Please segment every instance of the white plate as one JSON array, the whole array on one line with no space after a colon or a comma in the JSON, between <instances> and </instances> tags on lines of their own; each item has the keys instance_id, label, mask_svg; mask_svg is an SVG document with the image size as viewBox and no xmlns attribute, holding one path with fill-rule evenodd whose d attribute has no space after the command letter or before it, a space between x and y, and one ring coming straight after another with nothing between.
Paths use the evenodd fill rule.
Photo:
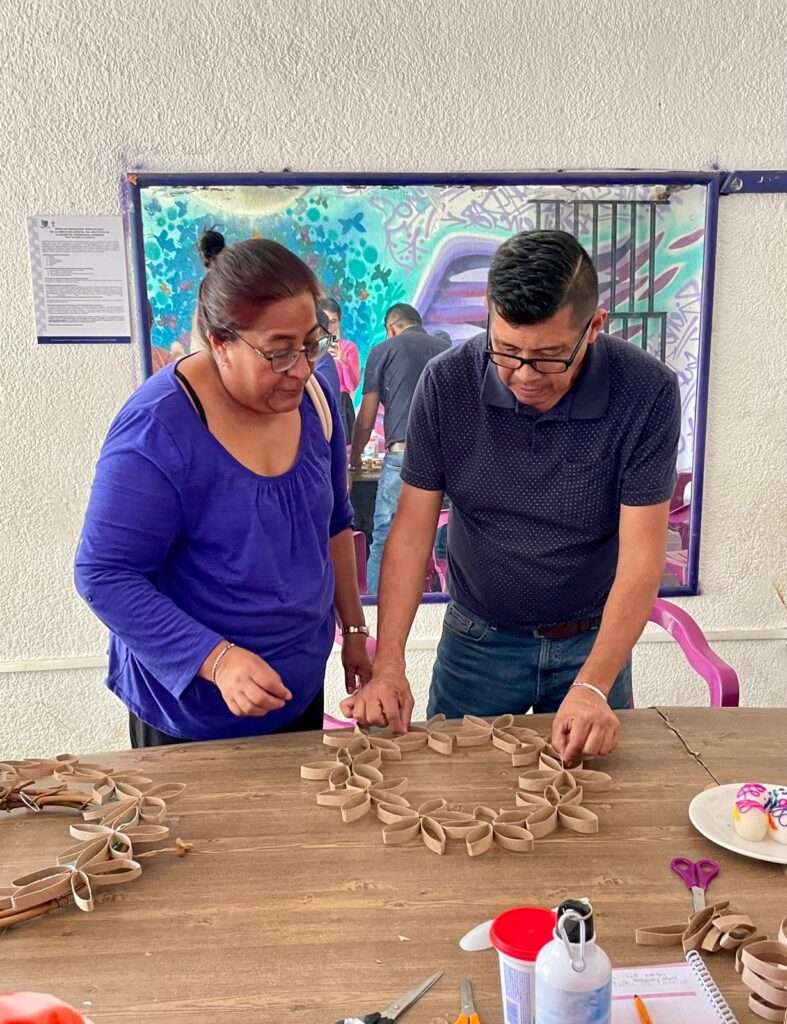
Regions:
<instances>
[{"instance_id":1,"label":"white plate","mask_svg":"<svg viewBox=\"0 0 787 1024\"><path fill-rule=\"evenodd\" d=\"M733 809L737 792L744 783L735 783L712 788L699 793L691 802L688 810L690 821L699 832L714 843L728 850L751 858L774 863L787 865L787 845L779 843L769 837L759 842L746 841L735 832L733 821ZM764 783L769 788L775 784Z\"/></svg>"}]
</instances>

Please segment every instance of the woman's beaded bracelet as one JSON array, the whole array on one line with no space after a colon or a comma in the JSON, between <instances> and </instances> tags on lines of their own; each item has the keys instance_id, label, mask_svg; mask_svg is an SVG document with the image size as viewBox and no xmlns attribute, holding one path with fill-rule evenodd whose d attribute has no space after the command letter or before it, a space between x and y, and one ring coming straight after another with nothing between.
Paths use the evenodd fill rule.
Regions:
<instances>
[{"instance_id":1,"label":"woman's beaded bracelet","mask_svg":"<svg viewBox=\"0 0 787 1024\"><path fill-rule=\"evenodd\" d=\"M213 664L211 672L211 681L215 684L217 683L216 676L217 670L222 660L228 652L236 646L234 643L228 642L226 646L219 652Z\"/></svg>"}]
</instances>

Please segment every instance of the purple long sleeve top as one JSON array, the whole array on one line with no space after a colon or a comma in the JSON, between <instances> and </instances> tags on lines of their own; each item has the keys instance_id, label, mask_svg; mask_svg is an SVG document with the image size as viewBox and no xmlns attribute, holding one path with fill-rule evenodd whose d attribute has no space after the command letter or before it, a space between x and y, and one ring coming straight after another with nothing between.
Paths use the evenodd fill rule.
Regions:
<instances>
[{"instance_id":1,"label":"purple long sleeve top","mask_svg":"<svg viewBox=\"0 0 787 1024\"><path fill-rule=\"evenodd\" d=\"M279 476L263 477L242 466L209 432L175 378L173 364L147 380L131 397L113 422L100 455L75 561L76 589L110 631L108 686L143 721L173 736L199 740L270 733L290 723L305 709L321 689L334 632L334 576L328 540L353 524L347 488L346 450L340 415L329 389L324 388L333 418L333 438L327 443L313 403L305 394L301 405L302 437L294 466ZM294 696L283 708L260 718L233 716L216 686L196 675L205 658L223 637L260 655L278 672Z\"/></svg>"}]
</instances>

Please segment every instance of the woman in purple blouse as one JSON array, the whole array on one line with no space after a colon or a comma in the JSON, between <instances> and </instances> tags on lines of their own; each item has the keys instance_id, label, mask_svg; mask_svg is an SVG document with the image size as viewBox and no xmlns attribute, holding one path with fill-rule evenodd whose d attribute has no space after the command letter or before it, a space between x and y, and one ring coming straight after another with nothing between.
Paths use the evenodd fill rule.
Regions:
<instances>
[{"instance_id":1,"label":"woman in purple blouse","mask_svg":"<svg viewBox=\"0 0 787 1024\"><path fill-rule=\"evenodd\" d=\"M98 462L75 564L76 589L110 631L108 687L129 707L132 747L322 727L324 674L338 616L345 634L342 655L348 691L370 677L365 625L356 581L344 435L335 399L312 378L313 367L332 340L316 318L320 287L311 270L291 252L271 240L253 239L226 246L222 235L210 230L199 242L207 272L200 287L194 327L205 348L151 376L127 402L111 426Z\"/></svg>"}]
</instances>

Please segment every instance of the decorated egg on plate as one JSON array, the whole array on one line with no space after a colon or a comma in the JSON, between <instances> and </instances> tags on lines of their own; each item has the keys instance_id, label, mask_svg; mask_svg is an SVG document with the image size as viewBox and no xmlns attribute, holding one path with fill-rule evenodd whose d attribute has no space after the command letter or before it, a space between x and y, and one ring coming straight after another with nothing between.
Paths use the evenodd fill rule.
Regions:
<instances>
[{"instance_id":1,"label":"decorated egg on plate","mask_svg":"<svg viewBox=\"0 0 787 1024\"><path fill-rule=\"evenodd\" d=\"M778 842L787 845L787 797L779 800L774 808L772 808L768 817L769 825L769 835Z\"/></svg>"},{"instance_id":2,"label":"decorated egg on plate","mask_svg":"<svg viewBox=\"0 0 787 1024\"><path fill-rule=\"evenodd\" d=\"M736 796L736 800L751 800L765 807L768 802L771 791L763 784L754 782L750 782L742 785L739 789Z\"/></svg>"},{"instance_id":3,"label":"decorated egg on plate","mask_svg":"<svg viewBox=\"0 0 787 1024\"><path fill-rule=\"evenodd\" d=\"M764 806L755 800L747 799L736 799L733 811L733 821L736 833L743 839L750 841L762 841L769 832L769 815Z\"/></svg>"}]
</instances>

